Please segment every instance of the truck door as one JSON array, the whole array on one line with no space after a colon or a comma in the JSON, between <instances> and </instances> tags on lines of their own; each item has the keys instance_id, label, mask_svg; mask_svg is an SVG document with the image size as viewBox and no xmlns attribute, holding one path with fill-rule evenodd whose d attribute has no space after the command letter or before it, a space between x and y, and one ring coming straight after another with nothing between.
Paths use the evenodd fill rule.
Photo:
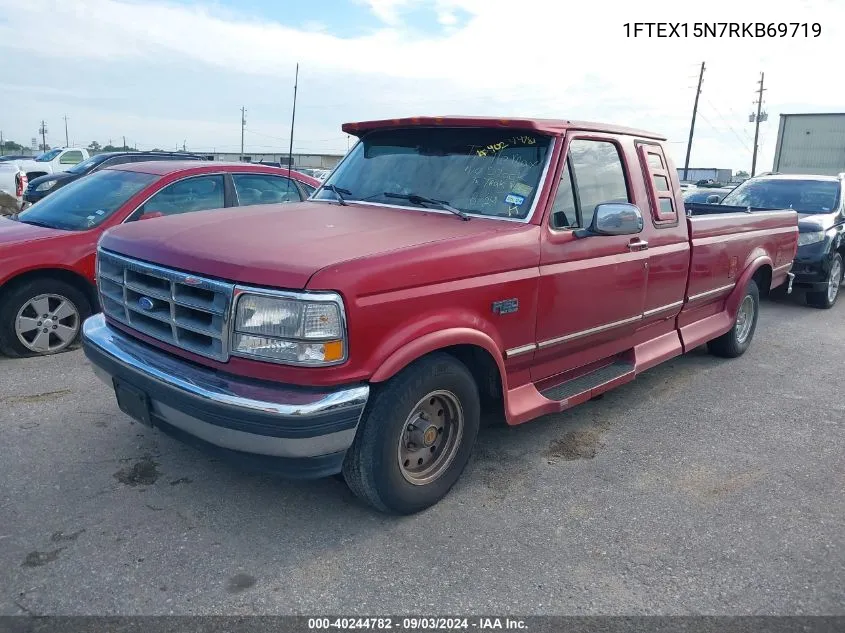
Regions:
<instances>
[{"instance_id":1,"label":"truck door","mask_svg":"<svg viewBox=\"0 0 845 633\"><path fill-rule=\"evenodd\" d=\"M567 136L563 163L552 208L543 220L537 326L537 350L531 378L535 381L609 357L632 347L633 335L642 318L647 279L648 257L647 233L651 223L644 217L644 232L637 235L575 237L574 230L589 226L596 206L605 202L635 202L630 173L626 165L622 146L616 137L574 132Z\"/></svg>"},{"instance_id":2,"label":"truck door","mask_svg":"<svg viewBox=\"0 0 845 633\"><path fill-rule=\"evenodd\" d=\"M647 286L644 308L643 328L671 319L680 312L686 288L689 268L690 250L682 196L676 170L658 142L639 140L635 143L647 194L640 207L645 217L644 222L654 227L649 242L649 261Z\"/></svg>"}]
</instances>

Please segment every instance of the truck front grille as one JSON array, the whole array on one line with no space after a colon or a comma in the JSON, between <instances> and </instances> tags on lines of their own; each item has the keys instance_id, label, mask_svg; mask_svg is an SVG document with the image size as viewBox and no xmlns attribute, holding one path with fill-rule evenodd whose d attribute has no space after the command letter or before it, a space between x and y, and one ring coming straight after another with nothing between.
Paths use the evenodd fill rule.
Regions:
<instances>
[{"instance_id":1,"label":"truck front grille","mask_svg":"<svg viewBox=\"0 0 845 633\"><path fill-rule=\"evenodd\" d=\"M228 359L228 338L230 310L235 285L151 264L98 249L97 256L97 280L103 312L107 316L141 333L158 340L203 356L223 361Z\"/></svg>"}]
</instances>

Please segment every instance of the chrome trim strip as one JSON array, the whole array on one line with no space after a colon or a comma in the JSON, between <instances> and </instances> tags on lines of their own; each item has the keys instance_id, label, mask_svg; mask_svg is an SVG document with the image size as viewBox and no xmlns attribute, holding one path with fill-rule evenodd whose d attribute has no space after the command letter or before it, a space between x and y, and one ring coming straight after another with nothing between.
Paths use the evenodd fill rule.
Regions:
<instances>
[{"instance_id":1,"label":"chrome trim strip","mask_svg":"<svg viewBox=\"0 0 845 633\"><path fill-rule=\"evenodd\" d=\"M782 270L788 270L793 264L793 262L789 262L789 263L778 266L773 268L773 272L778 272Z\"/></svg>"},{"instance_id":2,"label":"chrome trim strip","mask_svg":"<svg viewBox=\"0 0 845 633\"><path fill-rule=\"evenodd\" d=\"M532 343L521 346L509 349L505 351L505 358L509 359L517 356L526 354L534 351L538 348L536 343Z\"/></svg>"},{"instance_id":3,"label":"chrome trim strip","mask_svg":"<svg viewBox=\"0 0 845 633\"><path fill-rule=\"evenodd\" d=\"M283 384L273 388L252 380L226 376L162 353L156 349L137 342L106 324L105 316L101 313L86 320L82 326L85 343L94 347L131 370L178 390L214 403L277 416L281 419L293 419L305 422L310 418L349 409L360 408L362 415L369 395L369 385L360 385L338 389L317 390L312 393L286 388ZM284 456L304 456L324 454L348 448L355 433L355 428L312 438L274 438L219 427L202 421L159 401L154 400L154 413L158 414L167 422L213 443L236 450ZM112 387L110 374L94 364L95 373ZM323 440L329 440L338 445L327 448ZM238 393L250 393L249 397Z\"/></svg>"},{"instance_id":4,"label":"chrome trim strip","mask_svg":"<svg viewBox=\"0 0 845 633\"><path fill-rule=\"evenodd\" d=\"M537 345L539 349L544 349L551 346L593 334L598 333L642 320L643 315L641 314L634 317L629 318L588 329L563 336L539 342Z\"/></svg>"},{"instance_id":5,"label":"chrome trim strip","mask_svg":"<svg viewBox=\"0 0 845 633\"><path fill-rule=\"evenodd\" d=\"M648 310L643 313L643 318L647 318L655 315L673 310L682 306L684 302L682 300L676 302Z\"/></svg>"},{"instance_id":6,"label":"chrome trim strip","mask_svg":"<svg viewBox=\"0 0 845 633\"><path fill-rule=\"evenodd\" d=\"M693 295L687 297L687 302L693 302L719 294L727 290L729 290L735 287L736 283L732 283L711 290Z\"/></svg>"}]
</instances>

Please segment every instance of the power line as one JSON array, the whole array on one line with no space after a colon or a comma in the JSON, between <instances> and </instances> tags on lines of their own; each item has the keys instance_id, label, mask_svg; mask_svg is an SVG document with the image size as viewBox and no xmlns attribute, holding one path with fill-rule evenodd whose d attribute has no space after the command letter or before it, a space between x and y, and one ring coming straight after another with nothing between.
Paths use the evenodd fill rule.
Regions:
<instances>
[{"instance_id":1,"label":"power line","mask_svg":"<svg viewBox=\"0 0 845 633\"><path fill-rule=\"evenodd\" d=\"M747 144L740 136L735 129L730 123L712 103L705 97L706 102L722 120L736 137L739 141L746 149L747 151L751 152L751 148Z\"/></svg>"}]
</instances>

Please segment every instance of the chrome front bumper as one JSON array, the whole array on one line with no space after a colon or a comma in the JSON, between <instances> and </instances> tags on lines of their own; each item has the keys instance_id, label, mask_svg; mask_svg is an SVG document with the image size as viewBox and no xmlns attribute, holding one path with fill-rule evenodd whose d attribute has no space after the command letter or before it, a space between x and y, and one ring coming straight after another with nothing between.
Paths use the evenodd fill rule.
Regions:
<instances>
[{"instance_id":1,"label":"chrome front bumper","mask_svg":"<svg viewBox=\"0 0 845 633\"><path fill-rule=\"evenodd\" d=\"M336 388L311 388L271 383L220 373L183 360L137 340L107 324L103 315L99 314L84 321L82 338L83 348L98 377L113 389L125 384L146 403L147 416L128 413L140 421L149 423L186 441L193 437L198 443L242 455L290 461L289 476L319 476L339 471L343 456L353 440L369 394L369 386L365 384Z\"/></svg>"}]
</instances>

